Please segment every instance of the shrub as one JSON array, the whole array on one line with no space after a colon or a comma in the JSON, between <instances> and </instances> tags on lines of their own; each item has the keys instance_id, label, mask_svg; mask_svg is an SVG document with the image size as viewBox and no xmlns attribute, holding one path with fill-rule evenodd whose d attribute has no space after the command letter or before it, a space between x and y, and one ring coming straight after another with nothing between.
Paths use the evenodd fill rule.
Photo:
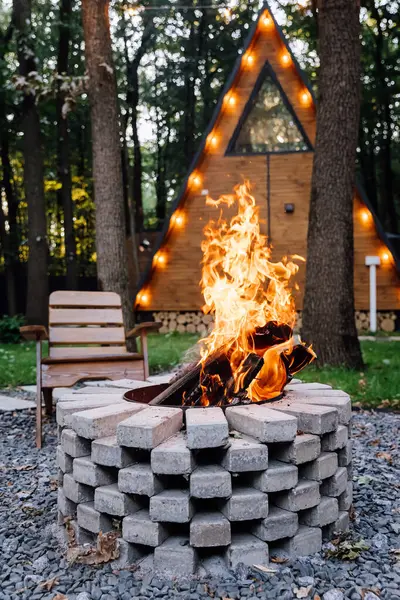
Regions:
<instances>
[{"instance_id":1,"label":"shrub","mask_svg":"<svg viewBox=\"0 0 400 600\"><path fill-rule=\"evenodd\" d=\"M19 329L25 322L25 317L22 315L9 316L5 315L0 319L0 343L18 343L21 337L20 334Z\"/></svg>"}]
</instances>

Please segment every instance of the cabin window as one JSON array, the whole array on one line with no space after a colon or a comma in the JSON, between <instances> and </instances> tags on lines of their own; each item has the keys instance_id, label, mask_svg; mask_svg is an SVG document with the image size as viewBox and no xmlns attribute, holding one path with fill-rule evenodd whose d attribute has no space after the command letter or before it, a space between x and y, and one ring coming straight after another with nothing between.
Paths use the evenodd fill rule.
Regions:
<instances>
[{"instance_id":1,"label":"cabin window","mask_svg":"<svg viewBox=\"0 0 400 600\"><path fill-rule=\"evenodd\" d=\"M254 89L252 96L249 101L240 120L231 142L229 150L235 154L264 154L268 153L306 151L310 149L310 145L305 134L292 109L286 96L268 65L266 65Z\"/></svg>"}]
</instances>

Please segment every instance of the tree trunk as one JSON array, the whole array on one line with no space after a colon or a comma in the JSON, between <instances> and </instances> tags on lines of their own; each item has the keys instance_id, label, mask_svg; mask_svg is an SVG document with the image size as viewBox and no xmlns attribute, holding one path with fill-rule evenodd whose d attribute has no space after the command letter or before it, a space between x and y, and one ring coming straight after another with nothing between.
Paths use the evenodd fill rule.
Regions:
<instances>
[{"instance_id":1,"label":"tree trunk","mask_svg":"<svg viewBox=\"0 0 400 600\"><path fill-rule=\"evenodd\" d=\"M354 286L353 196L355 181L355 167L360 105L360 43L359 6L357 0L325 0L320 2L318 15L320 68L319 79L319 99L317 115L317 127L310 202L306 278L302 332L305 339L313 343L321 365L344 365L351 368L362 368L363 363L355 325Z\"/></svg>"},{"instance_id":2,"label":"tree trunk","mask_svg":"<svg viewBox=\"0 0 400 600\"><path fill-rule=\"evenodd\" d=\"M129 329L133 324L132 300L129 296L128 261L125 234L124 205L118 106L115 74L112 56L108 10L109 6L108 1L98 0L82 0L82 11L86 64L89 80L88 90L91 109L93 167L96 225L97 268L99 289L116 292L121 295L125 328Z\"/></svg>"},{"instance_id":3,"label":"tree trunk","mask_svg":"<svg viewBox=\"0 0 400 600\"><path fill-rule=\"evenodd\" d=\"M12 168L9 155L9 145L7 125L7 121L2 119L2 129L0 137L0 143L1 161L3 174L2 185L7 203L8 215L7 219L8 223L8 232L6 229L6 220L1 206L0 209L0 239L3 251L4 264L6 281L8 314L11 316L17 314L16 273L17 268L19 261L18 257L19 243L19 235L17 223L17 218L18 202L13 185L13 181Z\"/></svg>"},{"instance_id":4,"label":"tree trunk","mask_svg":"<svg viewBox=\"0 0 400 600\"><path fill-rule=\"evenodd\" d=\"M69 131L67 118L63 117L62 110L64 99L64 95L61 89L61 82L59 82L56 103L58 141L57 146L58 178L61 184L61 188L58 192L59 198L59 205L62 206L64 218L64 231L66 274L66 288L75 291L78 287L78 269L76 253L76 245L73 218L72 187L69 150ZM70 25L72 10L72 0L61 0L59 18L59 40L57 66L57 71L60 75L69 73L68 65L70 36Z\"/></svg>"},{"instance_id":5,"label":"tree trunk","mask_svg":"<svg viewBox=\"0 0 400 600\"><path fill-rule=\"evenodd\" d=\"M46 324L48 317L48 251L45 202L43 181L44 177L43 157L41 145L41 137L39 117L35 102L35 96L25 92L22 105L22 117L24 172L24 181L25 197L28 208L28 243L29 247L26 316L28 323L37 324ZM31 72L37 70L32 44L31 19L31 11L30 0L14 0L13 7L13 16L18 35L18 49L19 71L21 76L25 77Z\"/></svg>"}]
</instances>

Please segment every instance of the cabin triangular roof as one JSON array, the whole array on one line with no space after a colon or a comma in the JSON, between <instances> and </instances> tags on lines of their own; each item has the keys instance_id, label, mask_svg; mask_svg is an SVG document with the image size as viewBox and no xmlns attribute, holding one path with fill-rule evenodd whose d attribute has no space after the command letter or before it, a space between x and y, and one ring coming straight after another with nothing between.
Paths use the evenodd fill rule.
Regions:
<instances>
[{"instance_id":1,"label":"cabin triangular roof","mask_svg":"<svg viewBox=\"0 0 400 600\"><path fill-rule=\"evenodd\" d=\"M243 57L252 45L261 19L267 14L272 20L276 32L289 55L296 73L303 85L310 95L312 103L316 106L316 98L309 80L293 53L281 28L277 22L269 6L265 1L250 29L243 46L242 52L238 55L231 73L223 88L209 124L202 137L197 151L193 158L185 178L172 205L170 216L166 219L158 236L147 267L140 280L137 292L141 290L150 282L155 265L154 258L165 243L171 229L171 220L175 212L183 206L189 190L190 178L200 163L206 150L207 140L222 112L224 100L240 74ZM362 202L371 213L376 230L379 237L392 254L397 271L400 272L400 255L394 242L386 232L360 182L357 180L356 189ZM310 150L314 150L313 143L309 142Z\"/></svg>"}]
</instances>

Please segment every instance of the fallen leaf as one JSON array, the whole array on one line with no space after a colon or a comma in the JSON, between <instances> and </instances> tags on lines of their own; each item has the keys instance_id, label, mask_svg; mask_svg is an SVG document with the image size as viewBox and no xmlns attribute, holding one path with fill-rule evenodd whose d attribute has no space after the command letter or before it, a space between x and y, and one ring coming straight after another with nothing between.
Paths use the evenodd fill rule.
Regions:
<instances>
[{"instance_id":1,"label":"fallen leaf","mask_svg":"<svg viewBox=\"0 0 400 600\"><path fill-rule=\"evenodd\" d=\"M289 561L289 559L287 558L281 557L275 556L277 557L272 557L270 558L271 562L279 564L283 564Z\"/></svg>"},{"instance_id":2,"label":"fallen leaf","mask_svg":"<svg viewBox=\"0 0 400 600\"><path fill-rule=\"evenodd\" d=\"M68 597L61 593L57 593L53 598L52 600L68 600Z\"/></svg>"},{"instance_id":3,"label":"fallen leaf","mask_svg":"<svg viewBox=\"0 0 400 600\"><path fill-rule=\"evenodd\" d=\"M56 479L50 479L50 490L52 491L56 491L58 488L58 480Z\"/></svg>"},{"instance_id":4,"label":"fallen leaf","mask_svg":"<svg viewBox=\"0 0 400 600\"><path fill-rule=\"evenodd\" d=\"M37 468L37 465L27 464L29 465L23 465L19 466L11 467L12 470L19 471L28 471L33 470Z\"/></svg>"},{"instance_id":5,"label":"fallen leaf","mask_svg":"<svg viewBox=\"0 0 400 600\"><path fill-rule=\"evenodd\" d=\"M317 594L315 595L314 596L313 600L321 600L320 596Z\"/></svg>"},{"instance_id":6,"label":"fallen leaf","mask_svg":"<svg viewBox=\"0 0 400 600\"><path fill-rule=\"evenodd\" d=\"M46 581L39 584L39 587L44 588L46 588L47 591L51 591L54 585L56 585L59 583L58 576L54 576L54 577Z\"/></svg>"},{"instance_id":7,"label":"fallen leaf","mask_svg":"<svg viewBox=\"0 0 400 600\"><path fill-rule=\"evenodd\" d=\"M371 592L378 596L380 596L380 591L378 588L372 587L374 588L362 588L360 592L360 593L362 600L364 600L365 597L368 592Z\"/></svg>"},{"instance_id":8,"label":"fallen leaf","mask_svg":"<svg viewBox=\"0 0 400 600\"><path fill-rule=\"evenodd\" d=\"M255 565L252 565L254 569L258 570L262 572L275 574L277 573L277 569L273 569L269 567L266 567L262 565L258 565L254 564Z\"/></svg>"},{"instance_id":9,"label":"fallen leaf","mask_svg":"<svg viewBox=\"0 0 400 600\"><path fill-rule=\"evenodd\" d=\"M117 542L118 536L117 532L110 532L103 535L101 531L98 536L96 548L89 548L89 551L78 555L77 559L81 564L94 565L106 563L119 557L119 550Z\"/></svg>"},{"instance_id":10,"label":"fallen leaf","mask_svg":"<svg viewBox=\"0 0 400 600\"><path fill-rule=\"evenodd\" d=\"M375 446L380 444L381 440L382 439L378 438L376 439L375 439L370 442L369 441L369 445Z\"/></svg>"},{"instance_id":11,"label":"fallen leaf","mask_svg":"<svg viewBox=\"0 0 400 600\"><path fill-rule=\"evenodd\" d=\"M381 451L383 452L379 452L374 455L378 458L381 458L392 464L392 458L391 454Z\"/></svg>"},{"instance_id":12,"label":"fallen leaf","mask_svg":"<svg viewBox=\"0 0 400 600\"><path fill-rule=\"evenodd\" d=\"M312 585L310 585L306 587L294 588L294 590L293 590L295 594L298 599L302 599L307 598L308 595L312 588Z\"/></svg>"}]
</instances>

